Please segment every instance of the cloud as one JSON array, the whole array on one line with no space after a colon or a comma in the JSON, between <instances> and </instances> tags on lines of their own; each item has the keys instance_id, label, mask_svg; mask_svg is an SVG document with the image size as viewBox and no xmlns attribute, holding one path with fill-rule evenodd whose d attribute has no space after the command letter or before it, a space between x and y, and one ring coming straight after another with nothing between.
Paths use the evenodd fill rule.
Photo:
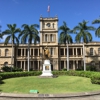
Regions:
<instances>
[{"instance_id":1,"label":"cloud","mask_svg":"<svg viewBox=\"0 0 100 100\"><path fill-rule=\"evenodd\" d=\"M81 16L83 14L81 12L77 13L75 12L74 14L77 16Z\"/></svg>"},{"instance_id":2,"label":"cloud","mask_svg":"<svg viewBox=\"0 0 100 100\"><path fill-rule=\"evenodd\" d=\"M20 3L18 1L18 0L11 0L16 4Z\"/></svg>"}]
</instances>

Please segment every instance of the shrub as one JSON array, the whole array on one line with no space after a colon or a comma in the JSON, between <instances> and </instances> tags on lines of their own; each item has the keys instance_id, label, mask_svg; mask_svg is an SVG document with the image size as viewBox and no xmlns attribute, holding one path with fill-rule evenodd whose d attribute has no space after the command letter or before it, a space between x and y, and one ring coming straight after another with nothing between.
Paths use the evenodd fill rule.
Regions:
<instances>
[{"instance_id":1,"label":"shrub","mask_svg":"<svg viewBox=\"0 0 100 100\"><path fill-rule=\"evenodd\" d=\"M31 76L37 76L43 73L40 71L33 71L31 72L8 72L0 73L0 76L2 76L2 79L12 78L16 77L20 77Z\"/></svg>"},{"instance_id":2,"label":"shrub","mask_svg":"<svg viewBox=\"0 0 100 100\"><path fill-rule=\"evenodd\" d=\"M10 72L11 71L11 67L5 66L1 68L2 70L6 72Z\"/></svg>"},{"instance_id":3,"label":"shrub","mask_svg":"<svg viewBox=\"0 0 100 100\"><path fill-rule=\"evenodd\" d=\"M2 81L2 77L0 75L0 84Z\"/></svg>"},{"instance_id":4,"label":"shrub","mask_svg":"<svg viewBox=\"0 0 100 100\"><path fill-rule=\"evenodd\" d=\"M89 71L96 71L96 66L86 66L86 70Z\"/></svg>"},{"instance_id":5,"label":"shrub","mask_svg":"<svg viewBox=\"0 0 100 100\"><path fill-rule=\"evenodd\" d=\"M12 72L10 71L15 72L22 71L22 69L17 67L11 67L5 66L1 68L4 72Z\"/></svg>"},{"instance_id":6,"label":"shrub","mask_svg":"<svg viewBox=\"0 0 100 100\"><path fill-rule=\"evenodd\" d=\"M92 74L91 78L91 82L94 84L100 84L100 73L98 72L96 72Z\"/></svg>"}]
</instances>

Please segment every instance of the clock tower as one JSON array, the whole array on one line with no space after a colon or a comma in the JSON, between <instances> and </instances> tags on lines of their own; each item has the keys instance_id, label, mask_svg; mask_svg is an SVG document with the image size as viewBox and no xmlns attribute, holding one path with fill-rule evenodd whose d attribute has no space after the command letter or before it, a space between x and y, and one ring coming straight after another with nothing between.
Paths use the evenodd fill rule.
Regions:
<instances>
[{"instance_id":1,"label":"clock tower","mask_svg":"<svg viewBox=\"0 0 100 100\"><path fill-rule=\"evenodd\" d=\"M42 56L44 48L47 46L50 52L50 56L51 54L50 59L52 67L52 70L58 70L58 17L40 17L40 53L43 59L43 54Z\"/></svg>"}]
</instances>

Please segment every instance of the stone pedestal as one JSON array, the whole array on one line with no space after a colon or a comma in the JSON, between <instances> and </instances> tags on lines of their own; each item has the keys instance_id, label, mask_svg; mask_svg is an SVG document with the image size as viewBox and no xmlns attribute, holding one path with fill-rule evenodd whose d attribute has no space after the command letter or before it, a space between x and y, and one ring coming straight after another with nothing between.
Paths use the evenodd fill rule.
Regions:
<instances>
[{"instance_id":1,"label":"stone pedestal","mask_svg":"<svg viewBox=\"0 0 100 100\"><path fill-rule=\"evenodd\" d=\"M47 77L51 76L52 78L53 75L51 71L51 67L50 60L44 60L43 69L41 77L42 76L46 76Z\"/></svg>"}]
</instances>

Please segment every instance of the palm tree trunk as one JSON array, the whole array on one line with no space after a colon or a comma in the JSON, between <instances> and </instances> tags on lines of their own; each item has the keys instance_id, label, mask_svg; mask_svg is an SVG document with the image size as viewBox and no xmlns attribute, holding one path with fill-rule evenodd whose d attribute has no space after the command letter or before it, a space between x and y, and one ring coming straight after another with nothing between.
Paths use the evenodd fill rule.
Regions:
<instances>
[{"instance_id":1,"label":"palm tree trunk","mask_svg":"<svg viewBox=\"0 0 100 100\"><path fill-rule=\"evenodd\" d=\"M68 42L67 43L67 71L69 71L69 53Z\"/></svg>"},{"instance_id":2,"label":"palm tree trunk","mask_svg":"<svg viewBox=\"0 0 100 100\"><path fill-rule=\"evenodd\" d=\"M28 43L28 73L29 71L29 61L30 51L29 44L29 40Z\"/></svg>"},{"instance_id":3,"label":"palm tree trunk","mask_svg":"<svg viewBox=\"0 0 100 100\"><path fill-rule=\"evenodd\" d=\"M13 61L13 55L14 51L13 46L13 38L12 40L12 49L11 60L11 71L12 73Z\"/></svg>"},{"instance_id":4,"label":"palm tree trunk","mask_svg":"<svg viewBox=\"0 0 100 100\"><path fill-rule=\"evenodd\" d=\"M83 55L84 67L84 71L86 71L86 67L85 60L85 54L84 43L83 44Z\"/></svg>"}]
</instances>

